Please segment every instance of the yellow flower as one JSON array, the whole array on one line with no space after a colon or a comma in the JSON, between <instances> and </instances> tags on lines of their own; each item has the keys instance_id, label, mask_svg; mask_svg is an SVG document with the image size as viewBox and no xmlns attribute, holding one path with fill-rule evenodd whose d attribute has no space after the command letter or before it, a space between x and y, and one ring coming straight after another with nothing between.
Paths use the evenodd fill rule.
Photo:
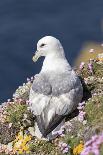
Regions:
<instances>
[{"instance_id":1,"label":"yellow flower","mask_svg":"<svg viewBox=\"0 0 103 155\"><path fill-rule=\"evenodd\" d=\"M31 140L31 136L29 135L30 136L26 135L25 134L24 139L26 142L27 142Z\"/></svg>"},{"instance_id":2,"label":"yellow flower","mask_svg":"<svg viewBox=\"0 0 103 155\"><path fill-rule=\"evenodd\" d=\"M22 149L18 151L19 154L23 154L23 150Z\"/></svg>"},{"instance_id":3,"label":"yellow flower","mask_svg":"<svg viewBox=\"0 0 103 155\"><path fill-rule=\"evenodd\" d=\"M23 138L23 136L22 135L18 135L17 139L20 140L24 139Z\"/></svg>"},{"instance_id":4,"label":"yellow flower","mask_svg":"<svg viewBox=\"0 0 103 155\"><path fill-rule=\"evenodd\" d=\"M27 145L26 144L23 148L24 151L29 151L29 146Z\"/></svg>"},{"instance_id":5,"label":"yellow flower","mask_svg":"<svg viewBox=\"0 0 103 155\"><path fill-rule=\"evenodd\" d=\"M29 145L26 144L31 140L31 136L29 135L25 135L27 134L23 135L23 131L20 131L18 134L18 135L14 141L14 145L13 149L19 153L19 154L23 154L25 151L25 153L29 153L30 152L29 149Z\"/></svg>"},{"instance_id":6,"label":"yellow flower","mask_svg":"<svg viewBox=\"0 0 103 155\"><path fill-rule=\"evenodd\" d=\"M21 148L22 141L18 140L20 141L18 141L14 144L14 148L15 150L19 150L20 146Z\"/></svg>"},{"instance_id":7,"label":"yellow flower","mask_svg":"<svg viewBox=\"0 0 103 155\"><path fill-rule=\"evenodd\" d=\"M82 151L84 149L84 145L82 141L80 141L80 144L75 147L74 146L73 153L75 155L79 155Z\"/></svg>"}]
</instances>

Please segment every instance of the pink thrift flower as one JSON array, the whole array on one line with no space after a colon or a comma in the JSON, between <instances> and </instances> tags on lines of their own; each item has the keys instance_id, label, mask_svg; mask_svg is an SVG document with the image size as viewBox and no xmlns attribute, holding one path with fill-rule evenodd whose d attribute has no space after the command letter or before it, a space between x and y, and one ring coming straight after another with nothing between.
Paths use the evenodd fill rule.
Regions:
<instances>
[{"instance_id":1,"label":"pink thrift flower","mask_svg":"<svg viewBox=\"0 0 103 155\"><path fill-rule=\"evenodd\" d=\"M85 63L83 62L82 61L79 67L81 71L84 67Z\"/></svg>"},{"instance_id":2,"label":"pink thrift flower","mask_svg":"<svg viewBox=\"0 0 103 155\"><path fill-rule=\"evenodd\" d=\"M93 65L90 63L88 63L88 68L91 73L93 72Z\"/></svg>"}]
</instances>

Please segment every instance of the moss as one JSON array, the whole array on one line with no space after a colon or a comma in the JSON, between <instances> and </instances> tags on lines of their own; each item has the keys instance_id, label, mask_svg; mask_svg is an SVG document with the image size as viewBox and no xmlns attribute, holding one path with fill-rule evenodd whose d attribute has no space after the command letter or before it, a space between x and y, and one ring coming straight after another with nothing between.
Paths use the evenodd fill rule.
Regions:
<instances>
[{"instance_id":1,"label":"moss","mask_svg":"<svg viewBox=\"0 0 103 155\"><path fill-rule=\"evenodd\" d=\"M43 141L37 141L39 142L34 143L36 142L31 142L30 145L30 150L35 153L37 154L48 155L50 154L53 155L55 154L56 155L56 154L59 155L60 155L60 153L56 146L52 143Z\"/></svg>"}]
</instances>

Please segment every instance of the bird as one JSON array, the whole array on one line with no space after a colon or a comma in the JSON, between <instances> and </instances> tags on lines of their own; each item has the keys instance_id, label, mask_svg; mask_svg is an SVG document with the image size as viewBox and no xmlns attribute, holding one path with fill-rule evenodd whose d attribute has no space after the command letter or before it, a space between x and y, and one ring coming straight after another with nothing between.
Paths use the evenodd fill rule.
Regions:
<instances>
[{"instance_id":1,"label":"bird","mask_svg":"<svg viewBox=\"0 0 103 155\"><path fill-rule=\"evenodd\" d=\"M39 73L40 74L36 74L31 88L29 98L30 108L32 112L35 117L35 137L41 140L50 140L54 139L54 132L60 130L60 128L64 125L66 116L70 114L76 109L79 102L81 102L83 95L83 88L81 82L79 78L67 60L65 54L63 47L59 40L52 36L45 36L38 41L37 45L37 49L32 59L35 63L42 55L44 59L42 67Z\"/></svg>"}]
</instances>

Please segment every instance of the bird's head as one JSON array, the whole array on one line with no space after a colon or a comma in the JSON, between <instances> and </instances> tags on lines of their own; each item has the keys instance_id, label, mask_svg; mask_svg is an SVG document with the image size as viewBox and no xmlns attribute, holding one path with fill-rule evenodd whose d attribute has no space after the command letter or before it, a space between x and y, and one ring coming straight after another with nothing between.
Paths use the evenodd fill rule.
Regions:
<instances>
[{"instance_id":1,"label":"bird's head","mask_svg":"<svg viewBox=\"0 0 103 155\"><path fill-rule=\"evenodd\" d=\"M50 36L46 36L44 37L38 41L37 46L37 51L36 51L34 56L33 57L33 61L36 62L37 61L39 57L43 56L46 57L46 56L51 54L62 55L64 54L63 48L59 40L54 37Z\"/></svg>"}]
</instances>

